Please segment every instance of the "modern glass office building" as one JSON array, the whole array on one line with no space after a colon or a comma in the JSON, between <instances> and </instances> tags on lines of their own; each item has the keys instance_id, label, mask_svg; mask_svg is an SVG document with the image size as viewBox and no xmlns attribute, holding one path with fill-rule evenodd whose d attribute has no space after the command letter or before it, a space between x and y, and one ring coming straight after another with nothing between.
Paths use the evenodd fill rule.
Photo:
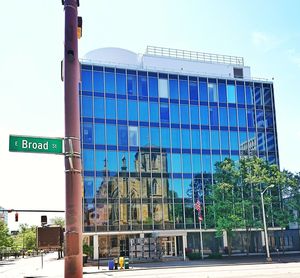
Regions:
<instances>
[{"instance_id":1,"label":"modern glass office building","mask_svg":"<svg viewBox=\"0 0 300 278\"><path fill-rule=\"evenodd\" d=\"M216 244L215 249L222 248L223 241L215 242L213 224L207 222L206 184L213 182L214 164L228 157L237 161L241 156L256 155L265 159L272 163L279 164L277 141L273 83L251 78L249 67L245 66L242 57L229 56L155 47L148 47L145 54L139 55L123 49L113 48L98 49L87 54L81 62L81 83L80 90L82 155L84 172L84 197L83 201L84 217L84 233L90 244L94 245L94 255L102 257L115 256L121 254L133 257L146 257L184 255L186 247L199 249L199 222L194 206L197 198L201 200L203 219L202 225L205 250Z\"/></svg>"}]
</instances>

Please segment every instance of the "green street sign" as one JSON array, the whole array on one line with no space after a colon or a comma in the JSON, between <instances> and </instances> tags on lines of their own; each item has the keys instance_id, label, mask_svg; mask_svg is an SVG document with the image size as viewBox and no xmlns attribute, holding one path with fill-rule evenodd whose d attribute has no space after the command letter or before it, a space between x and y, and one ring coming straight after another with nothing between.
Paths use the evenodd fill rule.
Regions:
<instances>
[{"instance_id":1,"label":"green street sign","mask_svg":"<svg viewBox=\"0 0 300 278\"><path fill-rule=\"evenodd\" d=\"M40 137L22 136L10 135L9 142L9 151L14 152L21 152L38 153L61 154L63 153L63 139L61 138L48 138Z\"/></svg>"}]
</instances>

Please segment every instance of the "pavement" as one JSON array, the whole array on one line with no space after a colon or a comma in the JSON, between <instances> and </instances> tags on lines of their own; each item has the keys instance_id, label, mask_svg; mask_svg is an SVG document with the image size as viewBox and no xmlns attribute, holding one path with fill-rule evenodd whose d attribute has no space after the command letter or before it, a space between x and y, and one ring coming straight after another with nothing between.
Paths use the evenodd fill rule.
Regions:
<instances>
[{"instance_id":1,"label":"pavement","mask_svg":"<svg viewBox=\"0 0 300 278\"><path fill-rule=\"evenodd\" d=\"M253 269L264 268L278 268L288 269L283 265L291 262L290 267L294 263L296 264L295 269L300 270L300 254L291 254L278 256L273 254L273 262L269 263L265 261L265 256L233 257L227 257L216 260L210 259L190 261L186 261L180 260L176 261L152 262L135 263L131 264L129 270L108 270L107 261L102 261L100 267L97 266L97 261L91 261L83 267L83 277L101 277L108 276L119 277L136 276L138 277L150 275L157 273L155 277L176 277L180 272L185 277L189 277L193 274L193 270L199 273L199 271L210 273L217 271L217 269L231 269L240 267L240 271L249 268ZM39 257L33 257L5 260L0 262L0 278L20 278L49 277L54 278L63 277L64 269L64 259L57 260L57 253L51 253L43 256L43 260ZM175 272L170 276L163 276L164 272L168 273ZM289 275L289 278L294 277ZM208 276L211 277L218 277L216 276ZM266 277L264 276L256 276L259 277ZM249 265L256 265L255 267ZM295 277L300 277L300 275Z\"/></svg>"}]
</instances>

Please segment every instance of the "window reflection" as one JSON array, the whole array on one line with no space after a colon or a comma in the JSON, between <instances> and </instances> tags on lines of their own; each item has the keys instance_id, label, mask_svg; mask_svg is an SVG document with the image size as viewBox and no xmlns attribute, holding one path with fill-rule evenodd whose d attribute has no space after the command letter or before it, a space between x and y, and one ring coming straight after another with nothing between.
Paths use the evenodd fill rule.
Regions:
<instances>
[{"instance_id":1,"label":"window reflection","mask_svg":"<svg viewBox=\"0 0 300 278\"><path fill-rule=\"evenodd\" d=\"M228 103L236 103L235 87L235 85L231 84L227 84L227 99Z\"/></svg>"}]
</instances>

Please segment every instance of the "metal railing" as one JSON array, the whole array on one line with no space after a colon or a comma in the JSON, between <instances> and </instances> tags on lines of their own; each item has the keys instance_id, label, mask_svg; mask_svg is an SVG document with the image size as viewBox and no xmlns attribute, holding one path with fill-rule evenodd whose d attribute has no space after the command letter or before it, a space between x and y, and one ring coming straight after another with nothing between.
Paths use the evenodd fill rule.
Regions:
<instances>
[{"instance_id":1,"label":"metal railing","mask_svg":"<svg viewBox=\"0 0 300 278\"><path fill-rule=\"evenodd\" d=\"M234 65L244 66L244 61L243 57L224 55L216 54L201 52L191 51L176 49L160 47L152 46L147 46L145 54L149 55L176 58L190 60L195 61L199 61L211 63L229 64Z\"/></svg>"}]
</instances>

